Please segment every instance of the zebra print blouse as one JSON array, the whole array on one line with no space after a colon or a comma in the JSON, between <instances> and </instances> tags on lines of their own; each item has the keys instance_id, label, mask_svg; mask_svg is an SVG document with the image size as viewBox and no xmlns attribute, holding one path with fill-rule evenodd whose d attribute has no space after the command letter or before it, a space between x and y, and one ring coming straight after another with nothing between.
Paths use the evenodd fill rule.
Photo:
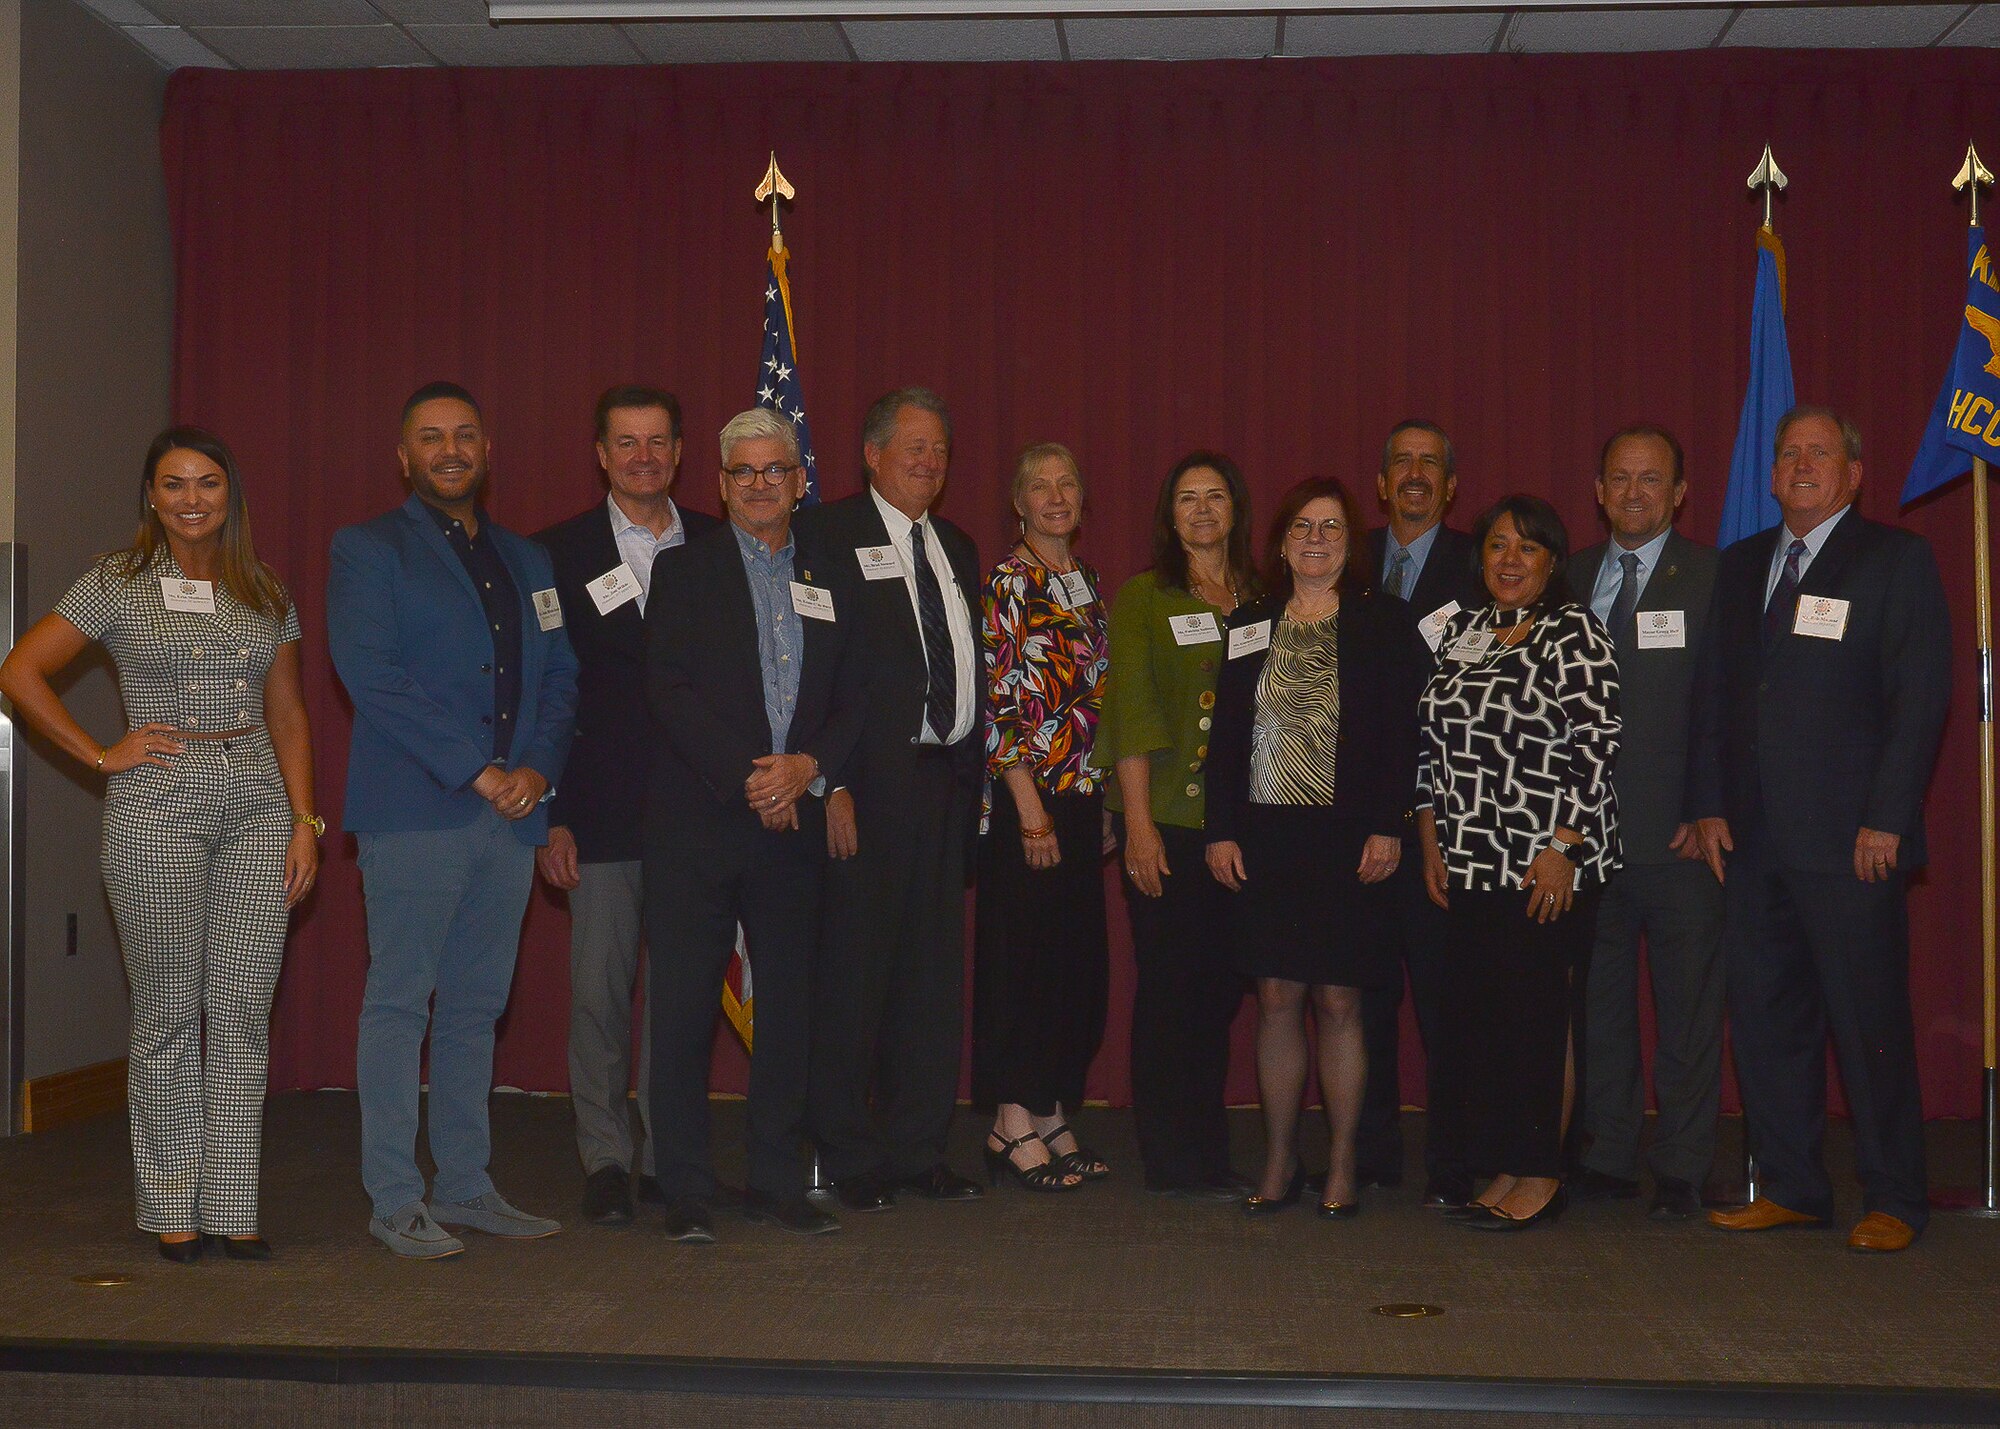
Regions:
<instances>
[{"instance_id":1,"label":"zebra print blouse","mask_svg":"<svg viewBox=\"0 0 2000 1429\"><path fill-rule=\"evenodd\" d=\"M1340 729L1338 610L1317 622L1301 623L1281 616L1274 624L1269 654L1258 681L1250 760L1250 803L1267 805L1331 805L1335 800L1336 748Z\"/></svg>"}]
</instances>

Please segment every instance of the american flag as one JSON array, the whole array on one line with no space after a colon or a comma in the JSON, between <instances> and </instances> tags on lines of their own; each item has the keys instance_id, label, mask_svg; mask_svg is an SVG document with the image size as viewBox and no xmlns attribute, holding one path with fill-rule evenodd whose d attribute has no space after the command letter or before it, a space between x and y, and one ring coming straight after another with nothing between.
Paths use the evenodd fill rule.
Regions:
<instances>
[{"instance_id":1,"label":"american flag","mask_svg":"<svg viewBox=\"0 0 2000 1429\"><path fill-rule=\"evenodd\" d=\"M805 505L819 502L816 466L797 365L787 272L788 252L774 245L768 250L762 348L755 405L773 410L791 421L806 472Z\"/></svg>"}]
</instances>

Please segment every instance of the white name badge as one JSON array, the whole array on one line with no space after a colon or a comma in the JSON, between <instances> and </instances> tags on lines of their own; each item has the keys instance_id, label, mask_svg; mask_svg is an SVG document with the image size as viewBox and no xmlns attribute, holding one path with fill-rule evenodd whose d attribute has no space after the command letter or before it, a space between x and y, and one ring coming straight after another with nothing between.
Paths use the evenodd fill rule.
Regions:
<instances>
[{"instance_id":1,"label":"white name badge","mask_svg":"<svg viewBox=\"0 0 2000 1429\"><path fill-rule=\"evenodd\" d=\"M863 577L868 580L903 579L902 563L895 546L861 546L854 549Z\"/></svg>"},{"instance_id":2,"label":"white name badge","mask_svg":"<svg viewBox=\"0 0 2000 1429\"><path fill-rule=\"evenodd\" d=\"M1843 639L1851 604L1846 600L1830 597L1801 595L1798 599L1793 633L1801 635L1837 641Z\"/></svg>"},{"instance_id":3,"label":"white name badge","mask_svg":"<svg viewBox=\"0 0 2000 1429\"><path fill-rule=\"evenodd\" d=\"M588 583L586 587L600 615L608 615L614 610L640 596L640 583L627 564L621 563Z\"/></svg>"},{"instance_id":4,"label":"white name badge","mask_svg":"<svg viewBox=\"0 0 2000 1429\"><path fill-rule=\"evenodd\" d=\"M1228 639L1228 658L1232 659L1267 649L1271 641L1272 620L1266 619L1230 631Z\"/></svg>"},{"instance_id":5,"label":"white name badge","mask_svg":"<svg viewBox=\"0 0 2000 1429\"><path fill-rule=\"evenodd\" d=\"M216 614L213 583L209 581L186 578L161 577L160 582L163 601L167 609L187 613Z\"/></svg>"},{"instance_id":6,"label":"white name badge","mask_svg":"<svg viewBox=\"0 0 2000 1429\"><path fill-rule=\"evenodd\" d=\"M562 627L564 623L558 594L554 587L532 592L531 599L541 631L548 632Z\"/></svg>"},{"instance_id":7,"label":"white name badge","mask_svg":"<svg viewBox=\"0 0 2000 1429\"><path fill-rule=\"evenodd\" d=\"M1433 654L1438 650L1445 627L1449 621L1461 608L1457 601L1453 600L1433 611L1419 622L1418 629Z\"/></svg>"},{"instance_id":8,"label":"white name badge","mask_svg":"<svg viewBox=\"0 0 2000 1429\"><path fill-rule=\"evenodd\" d=\"M1177 645L1184 646L1221 641L1222 636L1216 617L1210 612L1169 617L1169 626Z\"/></svg>"},{"instance_id":9,"label":"white name badge","mask_svg":"<svg viewBox=\"0 0 2000 1429\"><path fill-rule=\"evenodd\" d=\"M1461 663L1473 663L1484 659L1494 648L1496 637L1492 631L1473 631L1461 636L1450 648L1447 654L1451 660Z\"/></svg>"},{"instance_id":10,"label":"white name badge","mask_svg":"<svg viewBox=\"0 0 2000 1429\"><path fill-rule=\"evenodd\" d=\"M1080 569L1057 576L1053 584L1053 591L1059 604L1066 609L1074 611L1086 607L1095 597L1087 579Z\"/></svg>"},{"instance_id":11,"label":"white name badge","mask_svg":"<svg viewBox=\"0 0 2000 1429\"><path fill-rule=\"evenodd\" d=\"M833 596L829 590L792 581L790 585L793 606L796 612L803 617L832 622L836 620Z\"/></svg>"},{"instance_id":12,"label":"white name badge","mask_svg":"<svg viewBox=\"0 0 2000 1429\"><path fill-rule=\"evenodd\" d=\"M1656 610L1639 612L1636 617L1637 649L1685 649L1686 641L1685 611Z\"/></svg>"}]
</instances>

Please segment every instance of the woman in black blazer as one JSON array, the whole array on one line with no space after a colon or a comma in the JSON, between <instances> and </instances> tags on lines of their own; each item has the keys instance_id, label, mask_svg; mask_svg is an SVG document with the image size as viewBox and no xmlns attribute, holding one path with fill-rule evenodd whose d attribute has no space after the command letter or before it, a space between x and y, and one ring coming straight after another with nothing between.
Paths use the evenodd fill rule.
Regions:
<instances>
[{"instance_id":1,"label":"woman in black blazer","mask_svg":"<svg viewBox=\"0 0 2000 1429\"><path fill-rule=\"evenodd\" d=\"M1354 1142L1366 1074L1359 991L1400 977L1400 965L1379 931L1383 883L1402 858L1416 764L1416 705L1425 672L1424 650L1408 605L1368 590L1368 561L1348 558L1362 531L1352 500L1336 480L1309 478L1282 499L1268 542L1267 595L1232 614L1219 684L1208 777L1207 860L1214 877L1233 892L1237 970L1258 980L1258 1079L1268 1141L1259 1191L1244 1202L1246 1214L1266 1214L1297 1202L1306 1180L1294 1138L1308 1067L1305 1013L1308 988L1318 1035L1318 1077L1332 1145L1319 1210L1325 1218L1349 1218L1358 1212Z\"/></svg>"}]
</instances>

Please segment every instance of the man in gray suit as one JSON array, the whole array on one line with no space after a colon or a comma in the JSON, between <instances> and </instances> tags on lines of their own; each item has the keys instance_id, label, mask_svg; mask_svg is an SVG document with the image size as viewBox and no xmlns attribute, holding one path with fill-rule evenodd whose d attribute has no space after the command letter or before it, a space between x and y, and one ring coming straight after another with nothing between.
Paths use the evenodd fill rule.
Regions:
<instances>
[{"instance_id":1,"label":"man in gray suit","mask_svg":"<svg viewBox=\"0 0 2000 1429\"><path fill-rule=\"evenodd\" d=\"M1647 1160L1656 1182L1650 1213L1656 1219L1688 1219L1700 1213L1700 1192L1713 1156L1718 1109L1724 983L1720 957L1723 896L1686 814L1692 691L1700 648L1708 638L1717 553L1678 534L1672 523L1686 492L1681 447L1662 427L1632 426L1615 433L1604 445L1595 491L1612 539L1576 554L1567 571L1571 587L1605 624L1616 648L1626 729L1614 778L1624 862L1603 891L1587 987L1582 1053L1582 1129L1589 1141L1570 1189L1583 1197L1630 1199L1638 1192L1639 1145L1645 1105L1638 1012L1638 953L1642 934L1648 947L1657 1036L1653 1070L1659 1113Z\"/></svg>"}]
</instances>

